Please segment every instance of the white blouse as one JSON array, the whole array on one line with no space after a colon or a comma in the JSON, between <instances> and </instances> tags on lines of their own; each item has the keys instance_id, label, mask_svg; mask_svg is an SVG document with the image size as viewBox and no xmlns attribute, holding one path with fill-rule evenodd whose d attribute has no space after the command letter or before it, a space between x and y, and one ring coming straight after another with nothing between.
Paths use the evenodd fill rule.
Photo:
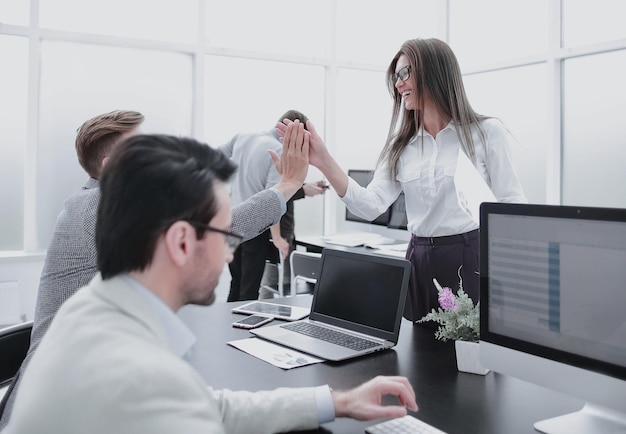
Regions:
<instances>
[{"instance_id":1,"label":"white blouse","mask_svg":"<svg viewBox=\"0 0 626 434\"><path fill-rule=\"evenodd\" d=\"M424 237L453 235L470 231L478 228L478 223L467 214L459 204L454 180L460 145L455 125L451 122L434 137L426 132L418 134L413 138L400 157L397 176L394 180L389 177L388 166L386 162L377 167L372 181L366 188L359 186L356 181L350 179L346 193L342 199L352 213L369 220L374 219L388 208L403 190L405 195L408 224L408 230L415 235ZM489 187L498 201L526 203L527 201L515 171L509 149L516 141L499 119L491 118L481 122L487 145L487 153L476 126L471 128L476 156L475 166L478 173Z\"/></svg>"}]
</instances>

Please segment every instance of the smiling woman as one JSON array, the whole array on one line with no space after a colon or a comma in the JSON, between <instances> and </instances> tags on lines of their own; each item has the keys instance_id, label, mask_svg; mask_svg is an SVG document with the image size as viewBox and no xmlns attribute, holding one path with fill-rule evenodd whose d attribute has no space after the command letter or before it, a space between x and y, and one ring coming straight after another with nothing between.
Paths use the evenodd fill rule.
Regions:
<instances>
[{"instance_id":1,"label":"smiling woman","mask_svg":"<svg viewBox=\"0 0 626 434\"><path fill-rule=\"evenodd\" d=\"M475 303L478 299L478 216L467 211L467 206L459 198L464 189L471 188L470 195L480 202L495 200L506 202L527 202L515 172L509 152L512 136L499 120L477 113L471 107L465 93L459 65L450 47L440 39L417 39L406 40L393 57L387 71L387 86L393 100L393 112L387 140L382 150L371 182L366 186L362 186L345 174L324 144L312 124L307 124L311 137L311 164L319 168L350 211L370 221L382 213L403 193L411 239L406 254L412 265L408 307L405 311L406 318L416 322L437 305L433 280L455 289L459 278L463 281L465 291ZM288 129L289 122L279 125L282 134Z\"/></svg>"}]
</instances>

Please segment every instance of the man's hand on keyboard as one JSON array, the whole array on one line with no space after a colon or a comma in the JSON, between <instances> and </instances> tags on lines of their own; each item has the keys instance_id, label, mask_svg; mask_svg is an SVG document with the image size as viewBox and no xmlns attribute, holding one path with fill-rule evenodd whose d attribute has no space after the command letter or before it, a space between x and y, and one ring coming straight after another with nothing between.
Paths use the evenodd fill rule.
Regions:
<instances>
[{"instance_id":1,"label":"man's hand on keyboard","mask_svg":"<svg viewBox=\"0 0 626 434\"><path fill-rule=\"evenodd\" d=\"M354 389L346 391L332 391L336 417L349 417L360 420L368 420L380 418L397 418L407 414L407 408L412 411L418 411L414 390L408 380L404 377L378 376ZM399 405L381 405L382 397L386 395L395 395L399 401Z\"/></svg>"}]
</instances>

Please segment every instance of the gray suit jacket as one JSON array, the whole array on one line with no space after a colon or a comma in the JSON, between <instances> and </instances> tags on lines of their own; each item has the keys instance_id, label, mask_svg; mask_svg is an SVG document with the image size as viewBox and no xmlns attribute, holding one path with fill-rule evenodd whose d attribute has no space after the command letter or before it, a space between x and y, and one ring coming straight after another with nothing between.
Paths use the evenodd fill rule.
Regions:
<instances>
[{"instance_id":1,"label":"gray suit jacket","mask_svg":"<svg viewBox=\"0 0 626 434\"><path fill-rule=\"evenodd\" d=\"M167 335L157 316L142 297L125 281L118 277L104 281L97 275L89 285L79 291L61 307L30 363L21 383L6 434L39 434L44 432L71 434L151 433L239 433L269 433L317 428L318 424L314 388L285 388L262 392L215 391L208 387L194 369L170 350Z\"/></svg>"},{"instance_id":2,"label":"gray suit jacket","mask_svg":"<svg viewBox=\"0 0 626 434\"><path fill-rule=\"evenodd\" d=\"M80 288L88 284L97 272L97 254L95 244L95 232L97 211L100 195L97 179L89 179L81 190L69 197L64 203L64 207L57 220L52 240L48 249L39 285L33 328L29 350L17 376L4 397L3 402L5 408L0 418L0 431L7 424L15 400L15 392L19 387L21 377L60 306ZM254 238L269 227L279 221L282 211L281 201L275 192L266 190L259 193L232 210L233 230L245 235L245 239Z\"/></svg>"}]
</instances>

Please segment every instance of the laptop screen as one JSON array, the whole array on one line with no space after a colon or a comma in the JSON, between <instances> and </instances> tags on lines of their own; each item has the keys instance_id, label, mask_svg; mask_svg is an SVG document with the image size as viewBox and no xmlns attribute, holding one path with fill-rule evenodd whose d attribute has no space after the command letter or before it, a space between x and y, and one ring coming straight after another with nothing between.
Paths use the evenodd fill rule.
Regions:
<instances>
[{"instance_id":1,"label":"laptop screen","mask_svg":"<svg viewBox=\"0 0 626 434\"><path fill-rule=\"evenodd\" d=\"M408 284L409 272L409 262L403 259L355 253L331 249L324 249L320 273L316 286L310 318L384 338L393 338L397 334L402 317Z\"/></svg>"}]
</instances>

